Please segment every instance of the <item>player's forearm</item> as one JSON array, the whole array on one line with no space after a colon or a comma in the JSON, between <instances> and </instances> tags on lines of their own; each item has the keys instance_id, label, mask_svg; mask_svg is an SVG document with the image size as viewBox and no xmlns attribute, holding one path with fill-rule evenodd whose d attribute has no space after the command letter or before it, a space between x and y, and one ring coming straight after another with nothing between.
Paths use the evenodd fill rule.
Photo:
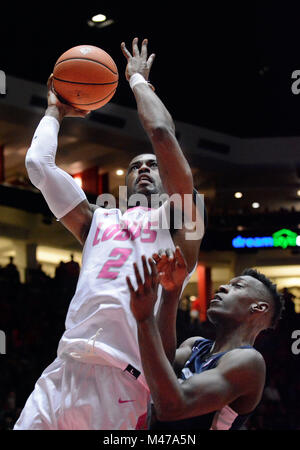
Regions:
<instances>
[{"instance_id":1,"label":"player's forearm","mask_svg":"<svg viewBox=\"0 0 300 450\"><path fill-rule=\"evenodd\" d=\"M137 104L138 112L140 120L144 128L150 139L157 158L160 175L166 192L170 195L175 193L184 194L192 193L193 187L193 177L188 163L179 145L175 135L175 127L172 117L163 103L147 84L140 83L135 86L133 90Z\"/></svg>"},{"instance_id":2,"label":"player's forearm","mask_svg":"<svg viewBox=\"0 0 300 450\"><path fill-rule=\"evenodd\" d=\"M178 409L178 405L182 404L183 396L182 390L172 367L165 354L161 339L156 322L154 318L151 318L138 324L138 335L139 345L143 369L147 381L158 418L166 413L167 410Z\"/></svg>"},{"instance_id":3,"label":"player's forearm","mask_svg":"<svg viewBox=\"0 0 300 450\"><path fill-rule=\"evenodd\" d=\"M180 291L167 291L163 289L162 295L162 299L158 313L156 319L164 350L168 359L173 366L177 345L176 321L177 317L178 302L180 297Z\"/></svg>"},{"instance_id":4,"label":"player's forearm","mask_svg":"<svg viewBox=\"0 0 300 450\"><path fill-rule=\"evenodd\" d=\"M145 83L139 83L133 88L133 92L136 100L139 118L145 130L148 134L150 138L152 134L156 129L163 128L168 129L170 133L175 134L175 126L172 117L163 103L160 99L150 87Z\"/></svg>"},{"instance_id":5,"label":"player's forearm","mask_svg":"<svg viewBox=\"0 0 300 450\"><path fill-rule=\"evenodd\" d=\"M63 217L83 201L87 201L85 194L70 175L56 166L55 161L57 148L59 127L60 125L56 116L55 106L47 109L45 115L40 122L36 130L29 149L26 154L25 163L29 177L33 185L41 191L52 213L59 219Z\"/></svg>"}]
</instances>

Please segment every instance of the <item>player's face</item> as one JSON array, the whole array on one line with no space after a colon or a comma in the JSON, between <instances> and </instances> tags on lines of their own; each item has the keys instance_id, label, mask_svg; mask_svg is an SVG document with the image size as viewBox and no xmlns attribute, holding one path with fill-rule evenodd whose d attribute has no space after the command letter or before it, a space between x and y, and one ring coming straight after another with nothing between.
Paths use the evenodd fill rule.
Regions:
<instances>
[{"instance_id":1,"label":"player's face","mask_svg":"<svg viewBox=\"0 0 300 450\"><path fill-rule=\"evenodd\" d=\"M157 161L155 155L151 154L143 154L134 158L129 165L127 173L127 181L128 195L137 194L135 193L142 194L148 196L152 194L159 194L163 192L162 185L158 169Z\"/></svg>"},{"instance_id":2,"label":"player's face","mask_svg":"<svg viewBox=\"0 0 300 450\"><path fill-rule=\"evenodd\" d=\"M240 323L248 318L251 313L251 305L265 298L263 285L260 281L250 276L240 276L231 280L228 284L220 286L210 303L209 308L207 312L209 320L213 323L223 322L226 318L230 320L234 323Z\"/></svg>"}]
</instances>

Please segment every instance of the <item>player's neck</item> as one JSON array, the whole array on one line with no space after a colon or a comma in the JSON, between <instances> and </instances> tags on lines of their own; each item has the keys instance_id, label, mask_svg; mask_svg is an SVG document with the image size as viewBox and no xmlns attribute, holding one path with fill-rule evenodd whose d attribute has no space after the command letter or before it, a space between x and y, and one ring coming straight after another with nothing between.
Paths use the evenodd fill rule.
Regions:
<instances>
[{"instance_id":1,"label":"player's neck","mask_svg":"<svg viewBox=\"0 0 300 450\"><path fill-rule=\"evenodd\" d=\"M249 328L242 324L239 327L235 326L234 328L218 327L216 334L216 338L214 344L212 348L211 353L218 353L223 351L227 351L235 348L248 345L253 346L256 336L256 334L249 332Z\"/></svg>"}]
</instances>

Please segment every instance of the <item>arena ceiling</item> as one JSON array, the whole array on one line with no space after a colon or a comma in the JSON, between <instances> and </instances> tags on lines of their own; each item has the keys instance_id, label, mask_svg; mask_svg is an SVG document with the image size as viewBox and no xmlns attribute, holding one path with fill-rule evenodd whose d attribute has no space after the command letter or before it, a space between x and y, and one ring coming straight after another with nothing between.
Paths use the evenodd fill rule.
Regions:
<instances>
[{"instance_id":1,"label":"arena ceiling","mask_svg":"<svg viewBox=\"0 0 300 450\"><path fill-rule=\"evenodd\" d=\"M154 2L140 4L120 2L86 2L70 7L68 2L52 2L46 6L33 3L1 6L0 25L0 67L7 75L39 84L45 84L55 62L62 52L75 45L88 44L99 46L112 55L119 69L120 81L111 105L135 109L134 98L124 78L125 60L119 47L123 39L129 47L133 37L149 38L149 51L157 53L151 74L151 81L176 121L244 140L289 139L282 142L282 157L273 157L271 144L261 149L268 156L259 164L253 151L253 160L243 164L237 160L199 155L189 155L199 186L204 186L206 194L216 206L241 212L245 198L239 204L232 198L235 190L249 191L247 202L264 200L266 209L276 199L278 207L299 207L300 198L295 194L300 187L300 148L297 144L300 133L300 96L292 93L292 73L300 68L299 38L300 4L296 1L283 2L263 1L225 2L213 0L181 4ZM24 159L21 135L28 141L31 130L26 122L16 124L16 112L2 110L0 126L0 141L9 144L10 159L7 164L11 171L19 172ZM105 13L112 24L103 28L91 27L87 23L92 16L100 12ZM67 168L71 163L72 142L66 137L65 149L60 160ZM118 148L109 150L118 162L126 163ZM101 149L99 163L107 159L107 147ZM90 145L83 132L78 138L81 145ZM16 157L14 146L20 149L20 162ZM95 146L89 155L96 155L98 150ZM295 144L290 148L290 139L296 139ZM110 169L117 164L110 160Z\"/></svg>"},{"instance_id":2,"label":"arena ceiling","mask_svg":"<svg viewBox=\"0 0 300 450\"><path fill-rule=\"evenodd\" d=\"M150 51L157 54L151 75L151 79L159 94L166 103L175 119L239 136L282 136L299 134L299 113L300 97L291 93L291 73L300 68L299 40L300 4L296 1L283 2L271 1L208 1L175 3L164 3L155 1L141 4L105 1L77 3L71 7L69 2L52 2L46 6L28 2L9 5L7 1L1 6L0 49L0 67L8 74L40 83L45 83L53 65L62 52L75 45L84 44L96 45L108 51L116 61L120 74L120 85L113 101L124 106L135 106L124 80L125 61L120 50L120 42L124 40L129 46L133 37L148 38ZM103 12L115 23L101 29L87 26L87 22L96 12Z\"/></svg>"}]
</instances>

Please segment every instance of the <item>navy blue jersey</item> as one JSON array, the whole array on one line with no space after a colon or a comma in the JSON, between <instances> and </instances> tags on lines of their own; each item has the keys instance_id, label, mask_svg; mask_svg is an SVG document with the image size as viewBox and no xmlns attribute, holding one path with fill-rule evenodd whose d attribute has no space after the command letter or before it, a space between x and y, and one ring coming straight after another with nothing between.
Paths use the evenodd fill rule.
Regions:
<instances>
[{"instance_id":1,"label":"navy blue jersey","mask_svg":"<svg viewBox=\"0 0 300 450\"><path fill-rule=\"evenodd\" d=\"M235 430L240 429L248 418L250 414L244 415L239 415L227 405L220 411L215 411L204 415L171 422L163 421L157 421L151 424L150 430ZM180 374L179 379L183 381L196 374L215 368L217 366L219 359L227 352L222 352L210 355L211 350L214 343L213 341L206 339L200 339L194 342L191 355L189 359L186 363ZM240 348L254 348L250 346L237 347Z\"/></svg>"}]
</instances>

